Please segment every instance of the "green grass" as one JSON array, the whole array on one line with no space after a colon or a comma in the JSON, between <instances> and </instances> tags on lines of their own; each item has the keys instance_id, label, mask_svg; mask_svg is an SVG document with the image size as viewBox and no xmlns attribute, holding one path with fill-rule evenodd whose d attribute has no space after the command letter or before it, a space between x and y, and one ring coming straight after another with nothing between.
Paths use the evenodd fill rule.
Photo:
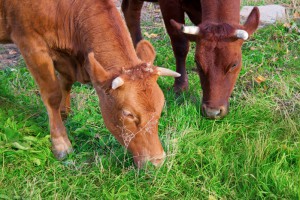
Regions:
<instances>
[{"instance_id":1,"label":"green grass","mask_svg":"<svg viewBox=\"0 0 300 200\"><path fill-rule=\"evenodd\" d=\"M281 25L275 25L258 31L243 47L243 57L244 65L232 96L230 114L222 120L207 120L200 115L201 89L198 76L192 69L196 67L193 60L194 44L190 52L187 63L191 89L177 98L170 89L174 81L167 77L160 78L159 83L165 94L166 104L159 125L160 137L168 156L163 166L157 169L150 165L141 170L135 168L131 157L105 128L98 105L98 100L91 86L75 84L73 88L72 107L73 111L65 123L75 151L63 163L55 160L50 149L49 133L47 114L40 98L33 80L23 63L15 69L8 68L0 72L0 199L212 199L299 199L299 151L300 99L300 35L294 32L289 32ZM162 28L157 28L151 32L159 33L158 38L151 39L158 53L156 61L156 65L174 69L174 60L168 37ZM259 75L264 76L266 81L258 85L254 80Z\"/></svg>"}]
</instances>

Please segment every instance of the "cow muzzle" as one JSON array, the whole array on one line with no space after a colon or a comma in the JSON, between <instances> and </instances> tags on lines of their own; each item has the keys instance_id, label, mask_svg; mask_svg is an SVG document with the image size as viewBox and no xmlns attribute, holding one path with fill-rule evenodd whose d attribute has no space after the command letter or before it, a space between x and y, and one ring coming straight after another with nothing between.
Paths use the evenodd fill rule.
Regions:
<instances>
[{"instance_id":1,"label":"cow muzzle","mask_svg":"<svg viewBox=\"0 0 300 200\"><path fill-rule=\"evenodd\" d=\"M152 156L134 156L134 162L138 168L142 168L146 163L147 162L151 162L155 167L159 167L163 164L166 157L166 153L164 152L163 151L162 155Z\"/></svg>"},{"instance_id":2,"label":"cow muzzle","mask_svg":"<svg viewBox=\"0 0 300 200\"><path fill-rule=\"evenodd\" d=\"M226 116L228 112L228 106L211 107L204 103L202 105L202 115L207 118L210 119L220 119Z\"/></svg>"}]
</instances>

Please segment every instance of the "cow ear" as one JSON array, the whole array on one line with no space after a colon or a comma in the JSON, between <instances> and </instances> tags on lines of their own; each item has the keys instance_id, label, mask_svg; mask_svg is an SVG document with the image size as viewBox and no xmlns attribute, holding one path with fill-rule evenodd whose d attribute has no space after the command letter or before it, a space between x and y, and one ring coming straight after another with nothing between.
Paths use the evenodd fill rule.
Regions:
<instances>
[{"instance_id":1,"label":"cow ear","mask_svg":"<svg viewBox=\"0 0 300 200\"><path fill-rule=\"evenodd\" d=\"M258 7L254 7L247 19L244 25L245 29L249 35L252 35L256 30L257 29L259 24L260 14Z\"/></svg>"},{"instance_id":2,"label":"cow ear","mask_svg":"<svg viewBox=\"0 0 300 200\"><path fill-rule=\"evenodd\" d=\"M153 64L156 54L154 48L149 41L145 40L141 40L137 45L136 47L136 51L137 55L142 61Z\"/></svg>"},{"instance_id":3,"label":"cow ear","mask_svg":"<svg viewBox=\"0 0 300 200\"><path fill-rule=\"evenodd\" d=\"M88 58L90 66L88 71L92 81L95 82L104 82L110 78L109 74L95 58L93 52L92 52L88 54Z\"/></svg>"}]
</instances>

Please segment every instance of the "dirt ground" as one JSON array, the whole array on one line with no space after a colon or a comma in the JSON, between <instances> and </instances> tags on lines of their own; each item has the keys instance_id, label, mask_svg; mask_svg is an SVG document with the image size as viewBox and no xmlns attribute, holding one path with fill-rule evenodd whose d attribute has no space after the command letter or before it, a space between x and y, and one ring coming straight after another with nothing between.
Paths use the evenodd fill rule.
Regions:
<instances>
[{"instance_id":1,"label":"dirt ground","mask_svg":"<svg viewBox=\"0 0 300 200\"><path fill-rule=\"evenodd\" d=\"M21 56L19 51L17 47L13 44L4 44L6 45L0 44L0 69L4 69L4 68L9 66L13 66L17 65L19 61Z\"/></svg>"},{"instance_id":2,"label":"dirt ground","mask_svg":"<svg viewBox=\"0 0 300 200\"><path fill-rule=\"evenodd\" d=\"M20 52L17 47L13 44L0 44L0 69L3 69L7 67L16 66L19 62L22 56L21 56ZM160 12L159 7L157 4L151 3L144 3L144 5L142 13L142 21L148 21L152 23L153 24L158 24L162 26L162 21ZM118 9L121 10L120 5L121 7L121 1L123 0L114 0Z\"/></svg>"}]
</instances>

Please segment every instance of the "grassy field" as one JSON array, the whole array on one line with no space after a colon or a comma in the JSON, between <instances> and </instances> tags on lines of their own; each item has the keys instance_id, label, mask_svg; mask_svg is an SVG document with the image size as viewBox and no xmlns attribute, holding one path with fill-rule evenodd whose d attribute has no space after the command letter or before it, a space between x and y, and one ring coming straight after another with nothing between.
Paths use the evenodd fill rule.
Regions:
<instances>
[{"instance_id":1,"label":"grassy field","mask_svg":"<svg viewBox=\"0 0 300 200\"><path fill-rule=\"evenodd\" d=\"M38 94L37 88L24 63L14 68L8 68L0 72L0 199L210 199L299 199L299 158L300 150L299 143L300 109L300 35L294 30L288 30L279 24L259 30L243 47L243 67L231 99L231 112L224 120L208 120L200 116L200 107L202 94L198 76L194 71L195 65L193 59L194 46L192 46L187 63L190 82L190 90L176 98L171 89L174 80L166 77L159 79L159 84L165 93L166 103L159 125L160 137L168 157L163 166L157 169L149 164L140 171L134 167L132 158L105 128L98 105L98 100L92 87L88 85L75 84L73 88L72 107L73 111L65 123L75 151L67 160L60 162L54 159L50 147L47 113ZM157 37L151 39L158 53L155 65L174 69L174 60L168 37L162 27L151 30ZM267 79L260 83L256 82L262 77Z\"/></svg>"}]
</instances>

